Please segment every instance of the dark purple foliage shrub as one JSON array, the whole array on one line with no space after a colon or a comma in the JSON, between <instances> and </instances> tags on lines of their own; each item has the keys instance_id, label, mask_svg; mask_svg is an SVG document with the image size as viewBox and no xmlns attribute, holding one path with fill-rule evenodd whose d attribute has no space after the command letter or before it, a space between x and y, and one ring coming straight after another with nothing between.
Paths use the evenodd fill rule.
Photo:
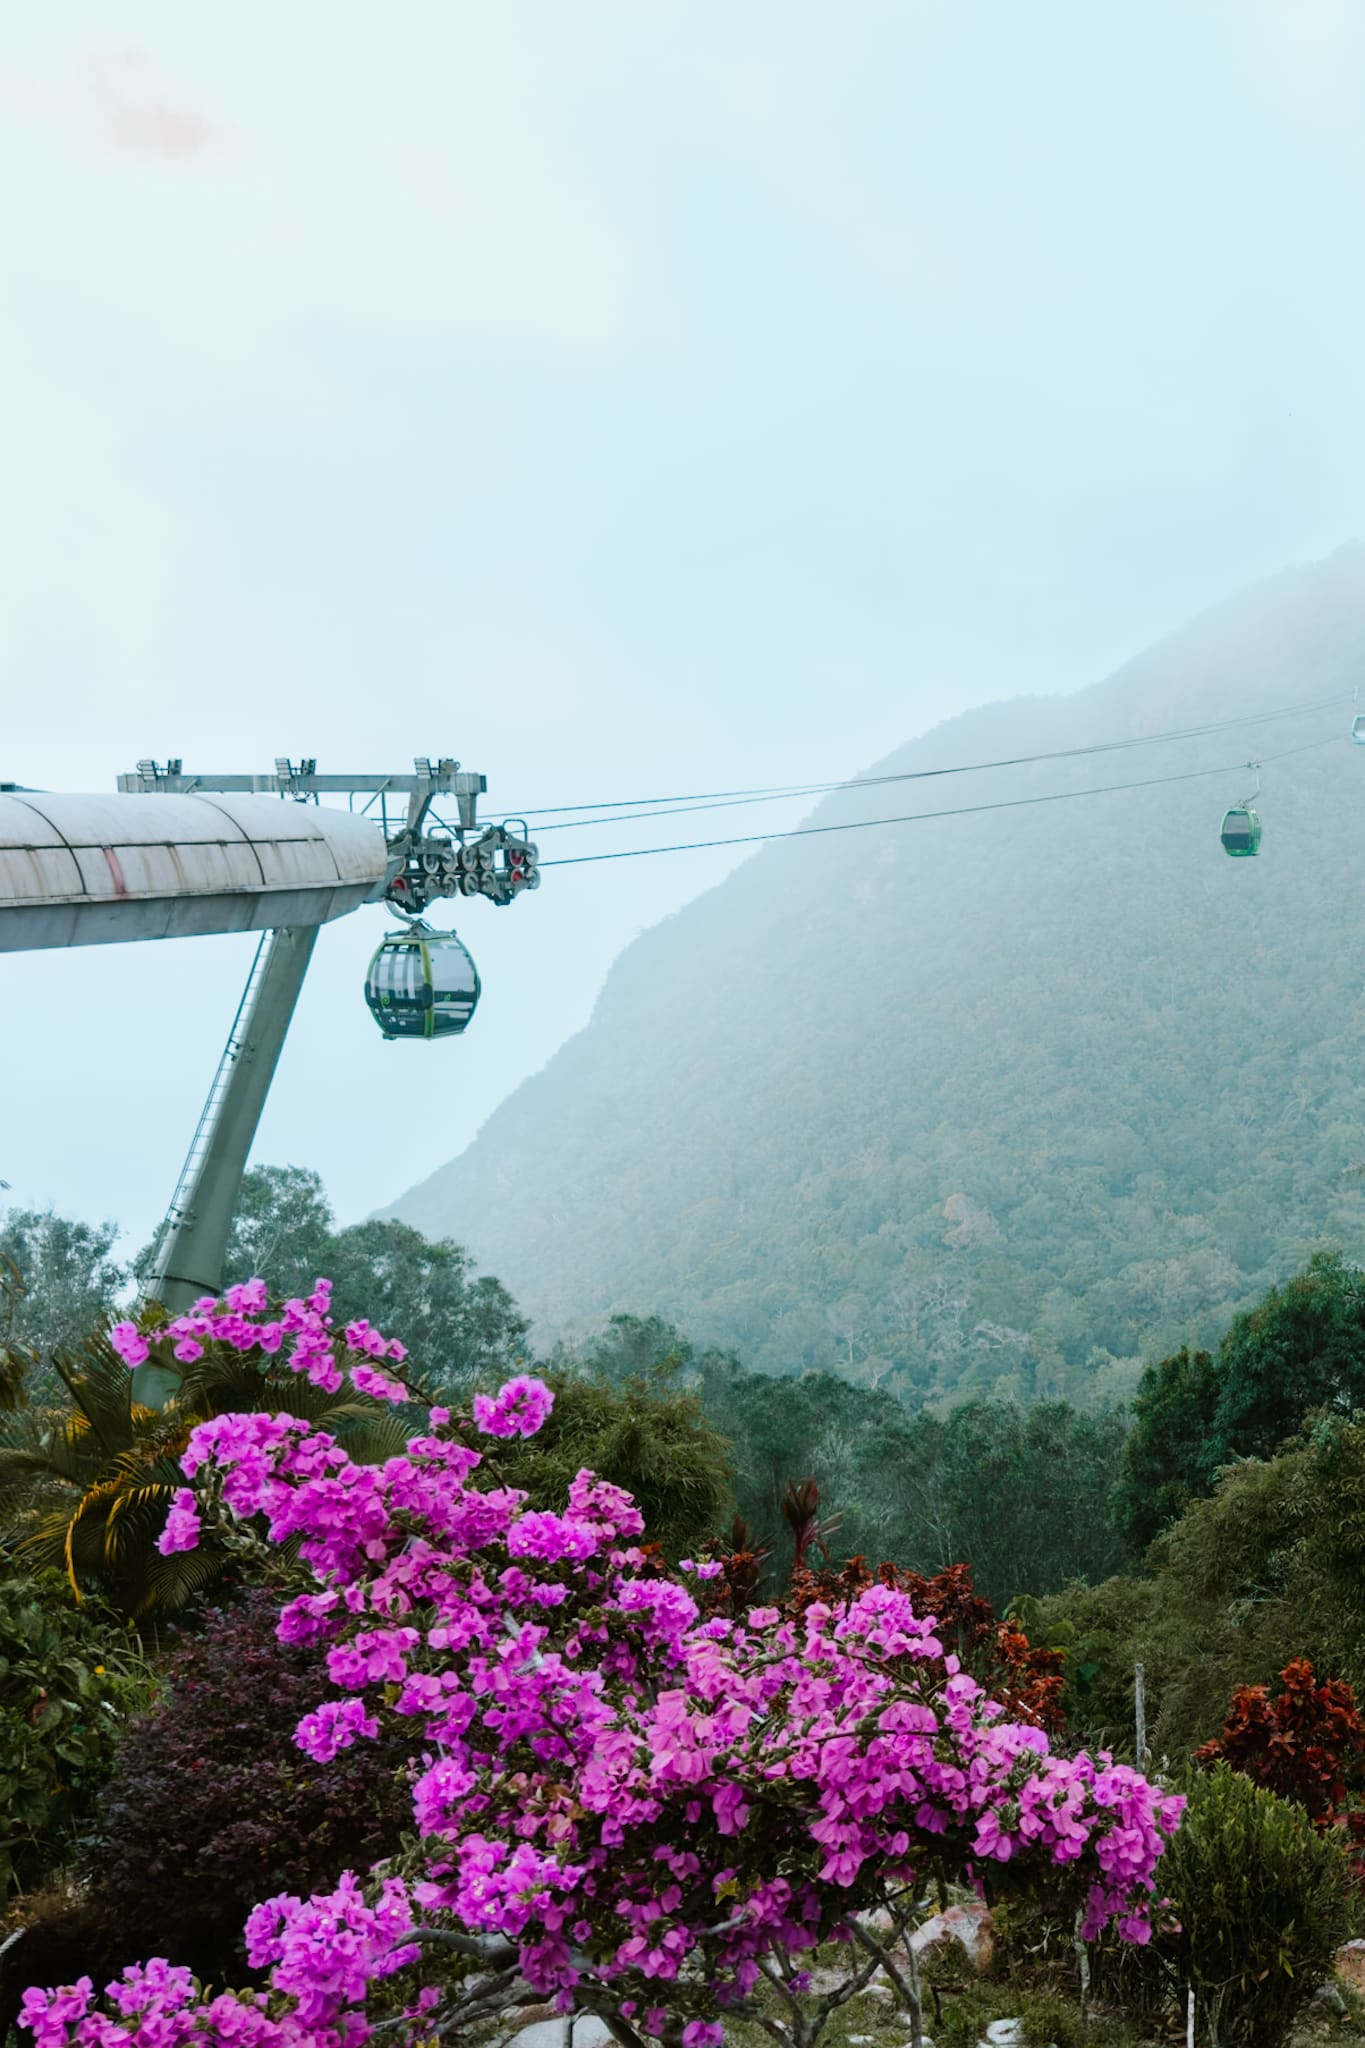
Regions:
<instances>
[{"instance_id":1,"label":"dark purple foliage shrub","mask_svg":"<svg viewBox=\"0 0 1365 2048\"><path fill-rule=\"evenodd\" d=\"M218 1982L242 1983L247 1975L240 1944L243 1921L252 1904L285 1891L300 1895L329 1888L345 1867L362 1872L397 1848L412 1819L401 1743L363 1740L325 1765L310 1760L291 1739L300 1718L333 1692L317 1650L281 1645L274 1636L278 1599L258 1589L208 1617L207 1626L168 1659L165 1689L151 1709L131 1725L121 1744L100 1807L90 1866L90 1879L118 1916L127 1954L160 1954Z\"/></svg>"}]
</instances>

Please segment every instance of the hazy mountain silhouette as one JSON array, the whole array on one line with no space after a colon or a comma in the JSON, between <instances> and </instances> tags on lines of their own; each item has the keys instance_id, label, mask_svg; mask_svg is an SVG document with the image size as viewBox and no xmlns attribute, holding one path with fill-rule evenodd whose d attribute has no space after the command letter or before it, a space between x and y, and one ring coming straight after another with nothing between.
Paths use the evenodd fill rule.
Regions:
<instances>
[{"instance_id":1,"label":"hazy mountain silhouette","mask_svg":"<svg viewBox=\"0 0 1365 2048\"><path fill-rule=\"evenodd\" d=\"M777 1373L829 1365L917 1397L994 1387L1103 1396L1127 1389L1133 1355L1210 1333L1320 1240L1365 1257L1365 749L1350 745L1351 688L1365 677L1365 546L1355 544L1222 603L1095 686L1065 698L1021 699L963 714L877 764L869 777L1125 739L1337 696L1336 708L1171 744L836 794L808 823L943 809L1230 767L1229 773L1108 795L798 840L765 848L730 878L634 942L613 967L589 1026L503 1104L465 1154L400 1199L393 1213L462 1241L512 1288L545 1333L583 1328L614 1311L657 1312ZM1264 757L1261 856L1233 862L1218 845L1222 809L1246 792L1248 758Z\"/></svg>"}]
</instances>

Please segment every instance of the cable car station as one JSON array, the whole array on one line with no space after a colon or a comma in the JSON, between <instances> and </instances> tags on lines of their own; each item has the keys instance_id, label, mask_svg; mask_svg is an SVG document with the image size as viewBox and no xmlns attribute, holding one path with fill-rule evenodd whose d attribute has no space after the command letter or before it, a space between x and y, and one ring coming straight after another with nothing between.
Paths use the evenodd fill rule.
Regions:
<instances>
[{"instance_id":1,"label":"cable car station","mask_svg":"<svg viewBox=\"0 0 1365 2048\"><path fill-rule=\"evenodd\" d=\"M368 903L385 903L404 921L380 941L365 979L365 999L385 1039L431 1039L464 1033L481 993L475 961L456 934L431 929L422 914L441 898L480 897L502 908L539 886L538 854L521 819L480 826L476 809L487 779L450 758L417 757L412 774L318 775L316 759L276 759L273 774L186 774L181 760L144 760L118 780L119 795L56 795L5 785L0 791L0 952L256 930L262 935L144 1283L144 1293L176 1311L222 1289L223 1258L245 1167L320 927ZM322 797L346 798L346 809L322 805Z\"/></svg>"}]
</instances>

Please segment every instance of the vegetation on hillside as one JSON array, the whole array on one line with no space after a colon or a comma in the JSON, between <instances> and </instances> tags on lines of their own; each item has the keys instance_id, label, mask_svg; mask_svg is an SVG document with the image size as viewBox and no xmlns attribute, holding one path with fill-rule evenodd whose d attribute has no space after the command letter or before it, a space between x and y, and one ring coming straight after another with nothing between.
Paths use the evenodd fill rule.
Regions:
<instances>
[{"instance_id":1,"label":"vegetation on hillside","mask_svg":"<svg viewBox=\"0 0 1365 2048\"><path fill-rule=\"evenodd\" d=\"M1017 799L1212 768L1309 747L1265 764L1260 858L1229 862L1217 843L1222 808L1244 792L1246 769L1118 795L798 841L765 849L722 884L641 937L614 965L589 1026L495 1113L466 1155L398 1202L395 1213L429 1233L450 1232L510 1285L540 1331L580 1334L614 1312L661 1316L773 1375L822 1370L920 1402L996 1396L1125 1402L1144 1359L1203 1345L1322 1242L1365 1257L1365 998L1353 962L1365 853L1357 830L1365 757L1346 738L1365 625L1365 560L1359 550L1242 597L1076 697L993 706L962 716L876 765L890 776L1164 731L1341 694L1344 709L1111 757L838 793L815 823ZM532 1201L488 1199L498 1187L535 1188Z\"/></svg>"},{"instance_id":2,"label":"vegetation on hillside","mask_svg":"<svg viewBox=\"0 0 1365 2048\"><path fill-rule=\"evenodd\" d=\"M816 1371L791 1380L750 1372L730 1353L696 1347L662 1318L615 1317L592 1342L555 1354L561 1365L617 1385L633 1380L696 1390L707 1418L730 1446L735 1508L773 1555L773 1570L780 1578L790 1560L790 1537L781 1514L784 1491L793 1480L812 1477L839 1524L831 1541L840 1557L893 1558L929 1573L969 1558L982 1592L997 1603L1058 1587L1073 1579L1101 1580L1128 1561L1129 1548L1112 1523L1110 1503L1127 1426L1121 1411L1090 1413L1056 1400L1025 1406L1005 1400L969 1400L942 1418L926 1410L913 1414L890 1394Z\"/></svg>"},{"instance_id":3,"label":"vegetation on hillside","mask_svg":"<svg viewBox=\"0 0 1365 2048\"><path fill-rule=\"evenodd\" d=\"M1024 1609L1027 1624L1070 1650L1077 1723L1118 1733L1132 1728L1133 1664L1146 1666L1150 1741L1158 1751L1176 1755L1215 1735L1237 1685L1270 1683L1292 1659L1305 1655L1323 1675L1348 1680L1365 1699L1365 1419L1319 1417L1293 1447L1268 1460L1244 1460L1225 1471L1211 1497L1194 1503L1148 1550L1146 1575L1116 1576L1092 1587L1067 1587Z\"/></svg>"},{"instance_id":4,"label":"vegetation on hillside","mask_svg":"<svg viewBox=\"0 0 1365 2048\"><path fill-rule=\"evenodd\" d=\"M1191 1500L1211 1492L1219 1472L1239 1459L1271 1457L1309 1413L1348 1415L1365 1405L1365 1272L1347 1265L1339 1254L1317 1253L1301 1272L1231 1323L1214 1356L1185 1348L1145 1370L1133 1406L1133 1425L1124 1448L1115 1512L1129 1541L1140 1550Z\"/></svg>"}]
</instances>

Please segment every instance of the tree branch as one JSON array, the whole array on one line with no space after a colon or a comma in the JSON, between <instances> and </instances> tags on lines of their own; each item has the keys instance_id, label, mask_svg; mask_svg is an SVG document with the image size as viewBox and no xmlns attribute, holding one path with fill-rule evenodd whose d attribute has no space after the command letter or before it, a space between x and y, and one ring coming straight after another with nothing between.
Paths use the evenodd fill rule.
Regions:
<instances>
[{"instance_id":1,"label":"tree branch","mask_svg":"<svg viewBox=\"0 0 1365 2048\"><path fill-rule=\"evenodd\" d=\"M446 1948L458 1953L494 1964L503 1964L515 1958L518 1952L514 1944L493 1936L475 1936L451 1930L432 1927L417 1927L406 1932L393 1943L395 1948L417 1943Z\"/></svg>"},{"instance_id":2,"label":"tree branch","mask_svg":"<svg viewBox=\"0 0 1365 2048\"><path fill-rule=\"evenodd\" d=\"M912 2019L912 2034L910 2048L922 2048L923 2010L919 1985L918 1966L913 1950L907 1940L906 1949L912 1981L907 1984L889 1950L876 1940L856 1918L850 1916L848 1923L854 1937L877 1961L895 1987Z\"/></svg>"}]
</instances>

